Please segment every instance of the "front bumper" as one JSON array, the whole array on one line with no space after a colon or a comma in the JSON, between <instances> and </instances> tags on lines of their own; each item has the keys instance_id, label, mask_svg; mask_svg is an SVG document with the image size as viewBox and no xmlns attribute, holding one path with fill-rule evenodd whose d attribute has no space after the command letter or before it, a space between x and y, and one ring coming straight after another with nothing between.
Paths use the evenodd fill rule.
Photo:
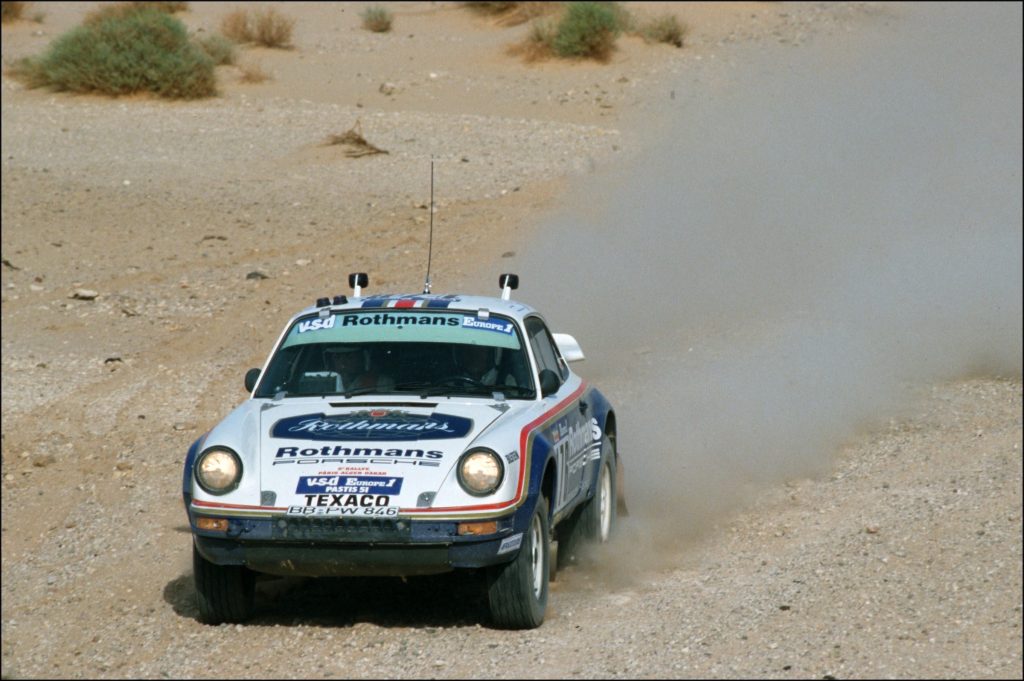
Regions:
<instances>
[{"instance_id":1,"label":"front bumper","mask_svg":"<svg viewBox=\"0 0 1024 681\"><path fill-rule=\"evenodd\" d=\"M518 547L513 529L513 517L498 521L498 534L482 536L458 536L456 522L423 521L398 518L314 518L278 516L270 518L231 518L227 532L208 532L192 527L195 544L200 554L210 562L220 565L244 565L258 572L288 576L409 576L444 573L459 568L475 568L507 562L516 556Z\"/></svg>"}]
</instances>

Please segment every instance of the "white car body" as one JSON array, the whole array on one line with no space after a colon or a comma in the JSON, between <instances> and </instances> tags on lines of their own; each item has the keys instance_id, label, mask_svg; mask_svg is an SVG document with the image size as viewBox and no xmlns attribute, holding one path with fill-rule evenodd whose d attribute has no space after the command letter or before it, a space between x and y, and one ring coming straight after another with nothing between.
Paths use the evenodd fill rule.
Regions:
<instances>
[{"instance_id":1,"label":"white car body","mask_svg":"<svg viewBox=\"0 0 1024 681\"><path fill-rule=\"evenodd\" d=\"M546 604L546 579L548 542L572 530L596 493L601 513L602 541L614 516L617 462L614 413L604 396L568 368L584 355L571 335L551 334L535 309L505 298L426 294L327 298L295 315L286 325L246 400L192 446L185 464L183 493L195 541L197 580L201 609L207 621L237 621L251 613L250 572L283 575L416 575L459 569L489 568L508 584L519 560L533 576L532 614L509 614L500 602L530 599L527 587L510 586L492 599L498 626L537 626ZM486 354L492 375L502 375L504 383L480 382L456 371L462 351ZM359 352L369 385L346 388L334 352ZM222 572L243 585L241 593L220 590ZM219 488L209 481L231 474L236 476ZM531 560L519 556L525 543L534 548ZM599 485L603 461L612 479Z\"/></svg>"}]
</instances>

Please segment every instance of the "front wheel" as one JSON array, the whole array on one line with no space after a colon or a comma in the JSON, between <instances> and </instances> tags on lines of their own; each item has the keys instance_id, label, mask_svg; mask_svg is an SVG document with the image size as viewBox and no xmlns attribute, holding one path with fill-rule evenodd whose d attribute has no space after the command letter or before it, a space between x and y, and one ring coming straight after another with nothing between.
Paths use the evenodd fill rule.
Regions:
<instances>
[{"instance_id":1,"label":"front wheel","mask_svg":"<svg viewBox=\"0 0 1024 681\"><path fill-rule=\"evenodd\" d=\"M488 568L488 597L491 615L496 627L508 629L530 629L538 627L544 620L547 605L549 581L549 547L548 502L542 496L537 503L518 555L512 562Z\"/></svg>"},{"instance_id":2,"label":"front wheel","mask_svg":"<svg viewBox=\"0 0 1024 681\"><path fill-rule=\"evenodd\" d=\"M193 569L200 619L207 624L234 623L241 622L249 618L254 610L255 592L255 573L243 566L237 565L222 566L212 563L204 558L193 543Z\"/></svg>"}]
</instances>

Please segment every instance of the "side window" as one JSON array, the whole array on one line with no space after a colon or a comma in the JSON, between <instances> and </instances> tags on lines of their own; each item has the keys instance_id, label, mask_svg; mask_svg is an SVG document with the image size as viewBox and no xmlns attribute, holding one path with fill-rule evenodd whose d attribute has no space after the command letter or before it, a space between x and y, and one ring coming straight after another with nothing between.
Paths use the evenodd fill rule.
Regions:
<instances>
[{"instance_id":1,"label":"side window","mask_svg":"<svg viewBox=\"0 0 1024 681\"><path fill-rule=\"evenodd\" d=\"M542 321L535 317L531 317L526 320L525 324L528 337L535 356L538 362L538 370L549 369L559 376L560 381L564 381L566 377L562 364L559 360L559 355L548 330Z\"/></svg>"}]
</instances>

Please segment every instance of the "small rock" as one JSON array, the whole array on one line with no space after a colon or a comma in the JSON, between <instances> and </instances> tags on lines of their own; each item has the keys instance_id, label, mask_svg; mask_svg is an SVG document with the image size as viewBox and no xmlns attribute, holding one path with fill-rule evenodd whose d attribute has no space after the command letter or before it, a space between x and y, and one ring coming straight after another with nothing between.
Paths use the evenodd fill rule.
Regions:
<instances>
[{"instance_id":1,"label":"small rock","mask_svg":"<svg viewBox=\"0 0 1024 681\"><path fill-rule=\"evenodd\" d=\"M68 529L72 529L76 527L77 527L77 522L74 520L69 520L65 522L64 527Z\"/></svg>"},{"instance_id":2,"label":"small rock","mask_svg":"<svg viewBox=\"0 0 1024 681\"><path fill-rule=\"evenodd\" d=\"M57 580L56 576L51 574L52 575L48 575L47 580L47 585L51 585L55 584Z\"/></svg>"},{"instance_id":3,"label":"small rock","mask_svg":"<svg viewBox=\"0 0 1024 681\"><path fill-rule=\"evenodd\" d=\"M98 292L89 289L79 288L74 291L70 298L81 300L93 300L98 297Z\"/></svg>"},{"instance_id":4,"label":"small rock","mask_svg":"<svg viewBox=\"0 0 1024 681\"><path fill-rule=\"evenodd\" d=\"M392 95L396 90L396 84L389 82L385 82L380 85L379 90L382 94L388 95Z\"/></svg>"},{"instance_id":5,"label":"small rock","mask_svg":"<svg viewBox=\"0 0 1024 681\"><path fill-rule=\"evenodd\" d=\"M57 461L53 454L40 454L32 458L32 465L36 467L43 468Z\"/></svg>"},{"instance_id":6,"label":"small rock","mask_svg":"<svg viewBox=\"0 0 1024 681\"><path fill-rule=\"evenodd\" d=\"M877 534L880 530L879 526L875 525L870 525L865 528L865 532L869 534Z\"/></svg>"},{"instance_id":7,"label":"small rock","mask_svg":"<svg viewBox=\"0 0 1024 681\"><path fill-rule=\"evenodd\" d=\"M246 275L246 280L256 280L269 279L268 275L264 274L263 272L257 271L252 271Z\"/></svg>"},{"instance_id":8,"label":"small rock","mask_svg":"<svg viewBox=\"0 0 1024 681\"><path fill-rule=\"evenodd\" d=\"M31 284L30 286L30 290L34 292L39 292L45 290L45 288L44 287L37 284Z\"/></svg>"},{"instance_id":9,"label":"small rock","mask_svg":"<svg viewBox=\"0 0 1024 681\"><path fill-rule=\"evenodd\" d=\"M302 258L295 261L295 265L300 266L304 266L308 265L312 262L310 259Z\"/></svg>"},{"instance_id":10,"label":"small rock","mask_svg":"<svg viewBox=\"0 0 1024 681\"><path fill-rule=\"evenodd\" d=\"M123 471L128 471L132 470L133 466L132 462L124 461L118 461L115 465L116 470Z\"/></svg>"},{"instance_id":11,"label":"small rock","mask_svg":"<svg viewBox=\"0 0 1024 681\"><path fill-rule=\"evenodd\" d=\"M507 251L503 253L502 253L501 257L504 258L514 257L515 255L515 251Z\"/></svg>"},{"instance_id":12,"label":"small rock","mask_svg":"<svg viewBox=\"0 0 1024 681\"><path fill-rule=\"evenodd\" d=\"M183 422L178 422L173 425L174 430L178 431L182 431L188 429L188 424L187 424Z\"/></svg>"},{"instance_id":13,"label":"small rock","mask_svg":"<svg viewBox=\"0 0 1024 681\"><path fill-rule=\"evenodd\" d=\"M116 355L105 358L103 364L117 363L123 363L123 359L119 356Z\"/></svg>"}]
</instances>

